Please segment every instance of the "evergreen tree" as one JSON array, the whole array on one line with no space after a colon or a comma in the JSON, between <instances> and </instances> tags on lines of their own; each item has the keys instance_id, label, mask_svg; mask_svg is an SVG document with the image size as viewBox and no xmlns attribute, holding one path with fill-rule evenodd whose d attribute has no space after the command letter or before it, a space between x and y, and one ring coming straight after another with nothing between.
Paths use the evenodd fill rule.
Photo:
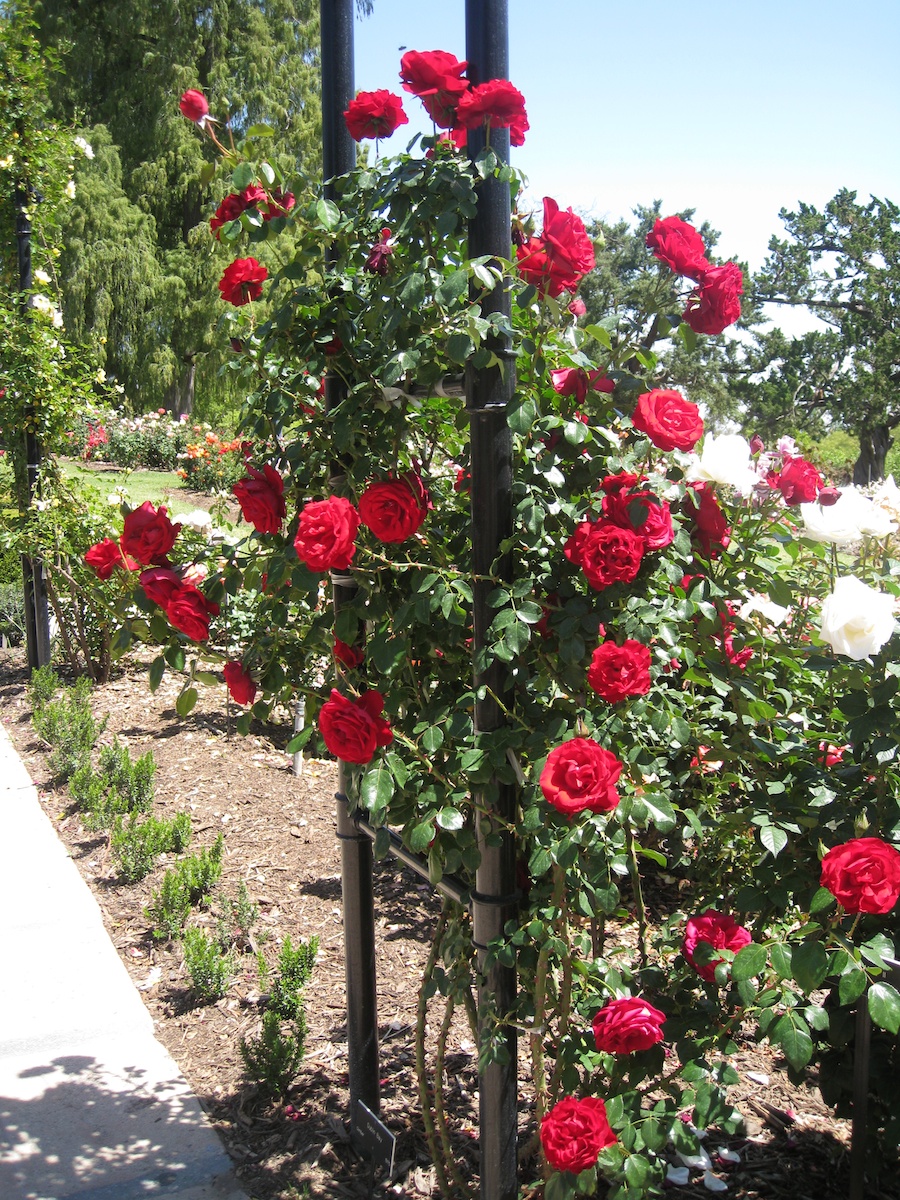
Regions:
<instances>
[{"instance_id":1,"label":"evergreen tree","mask_svg":"<svg viewBox=\"0 0 900 1200\"><path fill-rule=\"evenodd\" d=\"M65 72L53 81L51 92L56 115L81 121L96 154L79 165L72 222L61 269L66 296L66 323L93 349L97 363L121 384L137 410L164 404L178 414L192 411L196 391L206 412L221 404L230 386L220 375L222 338L215 333L219 302L216 283L230 257L209 234L209 207L222 197L211 171L213 155L179 111L178 98L188 87L202 90L228 136L242 137L252 125L267 122L278 128L278 144L290 148L277 163L290 179L317 178L319 159L318 5L312 0L126 0L38 0L36 12L42 44L65 51ZM211 168L201 176L205 153Z\"/></svg>"}]
</instances>

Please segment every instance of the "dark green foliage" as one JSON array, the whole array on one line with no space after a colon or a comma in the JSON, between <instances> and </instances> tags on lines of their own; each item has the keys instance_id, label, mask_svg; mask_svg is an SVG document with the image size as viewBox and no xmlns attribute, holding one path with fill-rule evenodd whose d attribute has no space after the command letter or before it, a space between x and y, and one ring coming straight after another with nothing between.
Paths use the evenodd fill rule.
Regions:
<instances>
[{"instance_id":1,"label":"dark green foliage","mask_svg":"<svg viewBox=\"0 0 900 1200\"><path fill-rule=\"evenodd\" d=\"M303 991L311 976L318 950L319 938L314 936L307 942L299 942L296 948L292 945L290 938L286 937L280 954L278 966L278 975L272 987L269 1002L269 1009L285 1020L297 1019L303 1008Z\"/></svg>"},{"instance_id":2,"label":"dark green foliage","mask_svg":"<svg viewBox=\"0 0 900 1200\"><path fill-rule=\"evenodd\" d=\"M32 708L36 710L53 698L60 685L60 679L51 666L41 666L32 671L28 692Z\"/></svg>"},{"instance_id":3,"label":"dark green foliage","mask_svg":"<svg viewBox=\"0 0 900 1200\"><path fill-rule=\"evenodd\" d=\"M120 877L124 882L133 883L145 877L153 868L159 855L163 853L180 853L188 844L191 833L190 815L186 813L179 813L172 820L149 817L142 820L134 815L127 818L120 816L115 819L111 835L111 848L118 867Z\"/></svg>"},{"instance_id":4,"label":"dark green foliage","mask_svg":"<svg viewBox=\"0 0 900 1200\"><path fill-rule=\"evenodd\" d=\"M269 1009L263 1015L260 1035L254 1038L240 1040L240 1051L244 1066L244 1074L248 1081L256 1083L263 1094L272 1098L284 1095L297 1075L305 1053L306 1024L302 1017L285 1030L277 1013Z\"/></svg>"},{"instance_id":5,"label":"dark green foliage","mask_svg":"<svg viewBox=\"0 0 900 1200\"><path fill-rule=\"evenodd\" d=\"M124 811L148 811L153 802L156 764L151 750L136 760L132 760L127 746L120 744L116 738L111 745L102 747L99 756L99 772L107 786L119 792L128 805Z\"/></svg>"},{"instance_id":6,"label":"dark green foliage","mask_svg":"<svg viewBox=\"0 0 900 1200\"><path fill-rule=\"evenodd\" d=\"M212 1002L226 995L234 970L234 957L230 952L223 952L217 939L212 938L199 928L191 927L184 932L183 943L185 965L191 980L192 989L200 1000Z\"/></svg>"},{"instance_id":7,"label":"dark green foliage","mask_svg":"<svg viewBox=\"0 0 900 1200\"><path fill-rule=\"evenodd\" d=\"M49 757L50 766L61 780L66 781L80 768L89 763L91 751L106 722L97 722L92 713L89 700L91 681L86 677L82 677L58 699L47 701L33 713L33 722L36 732L51 747Z\"/></svg>"},{"instance_id":8,"label":"dark green foliage","mask_svg":"<svg viewBox=\"0 0 900 1200\"><path fill-rule=\"evenodd\" d=\"M179 935L193 906L200 904L210 892L221 874L224 839L220 833L211 849L203 848L199 853L186 857L165 873L158 891L154 891L146 911L147 916L154 922L153 934L157 939L173 938Z\"/></svg>"}]
</instances>

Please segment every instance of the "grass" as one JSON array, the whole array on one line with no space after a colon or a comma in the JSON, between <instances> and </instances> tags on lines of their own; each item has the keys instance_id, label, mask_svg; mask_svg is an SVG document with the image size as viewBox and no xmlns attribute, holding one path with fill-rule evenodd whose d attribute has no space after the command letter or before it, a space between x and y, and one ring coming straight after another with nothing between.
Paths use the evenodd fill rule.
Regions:
<instances>
[{"instance_id":1,"label":"grass","mask_svg":"<svg viewBox=\"0 0 900 1200\"><path fill-rule=\"evenodd\" d=\"M164 472L145 470L96 469L74 460L61 459L59 465L65 477L74 481L85 478L102 493L111 493L118 487L124 488L131 503L136 507L148 500L155 505L165 504L170 511L177 507L181 512L189 508L201 508L208 511L214 501L212 496L199 498L195 494L188 499L179 476L174 472Z\"/></svg>"}]
</instances>

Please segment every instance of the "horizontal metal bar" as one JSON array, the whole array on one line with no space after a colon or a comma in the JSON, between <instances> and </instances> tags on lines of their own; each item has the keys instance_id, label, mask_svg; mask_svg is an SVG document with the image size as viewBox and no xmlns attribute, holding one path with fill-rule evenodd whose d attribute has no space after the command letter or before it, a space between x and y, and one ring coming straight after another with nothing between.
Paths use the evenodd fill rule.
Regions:
<instances>
[{"instance_id":1,"label":"horizontal metal bar","mask_svg":"<svg viewBox=\"0 0 900 1200\"><path fill-rule=\"evenodd\" d=\"M406 849L403 845L401 836L388 827L391 853L423 879L430 882L427 861L420 856ZM464 907L468 906L471 892L455 876L443 876L437 884L432 884L436 891ZM377 830L363 818L356 816L353 820L358 829L374 842Z\"/></svg>"}]
</instances>

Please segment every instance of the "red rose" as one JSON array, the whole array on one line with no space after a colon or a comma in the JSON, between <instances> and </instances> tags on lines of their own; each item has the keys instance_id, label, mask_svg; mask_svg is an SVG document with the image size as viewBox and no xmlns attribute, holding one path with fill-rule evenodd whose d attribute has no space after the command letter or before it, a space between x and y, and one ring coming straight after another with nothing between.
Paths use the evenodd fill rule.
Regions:
<instances>
[{"instance_id":1,"label":"red rose","mask_svg":"<svg viewBox=\"0 0 900 1200\"><path fill-rule=\"evenodd\" d=\"M587 676L588 685L607 702L616 703L630 696L647 694L651 683L649 671L651 650L640 642L628 639L620 646L613 641L605 641L594 650Z\"/></svg>"},{"instance_id":2,"label":"red rose","mask_svg":"<svg viewBox=\"0 0 900 1200\"><path fill-rule=\"evenodd\" d=\"M608 492L601 505L604 517L623 528L632 530L642 538L645 552L660 550L671 544L674 539L674 529L669 505L648 491L644 490L626 493L623 489Z\"/></svg>"},{"instance_id":3,"label":"red rose","mask_svg":"<svg viewBox=\"0 0 900 1200\"><path fill-rule=\"evenodd\" d=\"M408 123L408 118L403 109L401 98L385 89L379 89L372 92L360 92L350 104L344 114L346 124L352 138L357 141L368 138L377 139L389 136L401 125Z\"/></svg>"},{"instance_id":4,"label":"red rose","mask_svg":"<svg viewBox=\"0 0 900 1200\"><path fill-rule=\"evenodd\" d=\"M709 910L701 916L690 918L687 922L682 945L682 952L686 960L703 979L709 982L715 982L715 968L725 960L719 959L703 964L698 964L695 960L695 951L699 943L705 943L714 949L726 949L735 953L753 940L748 930L737 924L730 915Z\"/></svg>"},{"instance_id":5,"label":"red rose","mask_svg":"<svg viewBox=\"0 0 900 1200\"><path fill-rule=\"evenodd\" d=\"M619 804L619 796L615 786L623 768L622 762L591 738L574 738L551 750L539 780L545 799L564 815L571 816L586 809L592 812L610 812Z\"/></svg>"},{"instance_id":6,"label":"red rose","mask_svg":"<svg viewBox=\"0 0 900 1200\"><path fill-rule=\"evenodd\" d=\"M266 197L266 206L260 210L266 222L276 217L285 216L295 207L295 195L290 192L284 192L279 188L275 188L271 195Z\"/></svg>"},{"instance_id":7,"label":"red rose","mask_svg":"<svg viewBox=\"0 0 900 1200\"><path fill-rule=\"evenodd\" d=\"M693 523L692 539L701 549L706 558L712 559L729 546L730 538L730 529L713 490L707 482L697 482L690 485L691 489L686 495L683 504L684 512Z\"/></svg>"},{"instance_id":8,"label":"red rose","mask_svg":"<svg viewBox=\"0 0 900 1200\"><path fill-rule=\"evenodd\" d=\"M663 1039L662 1026L666 1019L664 1014L641 998L631 997L608 1001L597 1013L592 1023L597 1051L616 1054L628 1054L649 1049Z\"/></svg>"},{"instance_id":9,"label":"red rose","mask_svg":"<svg viewBox=\"0 0 900 1200\"><path fill-rule=\"evenodd\" d=\"M583 221L569 208L563 212L551 197L544 197L543 204L544 208L542 238L546 249L551 258L556 272L567 269L575 281L570 289L574 288L575 282L595 268L595 254L593 244L587 234Z\"/></svg>"},{"instance_id":10,"label":"red rose","mask_svg":"<svg viewBox=\"0 0 900 1200\"><path fill-rule=\"evenodd\" d=\"M441 146L450 147L458 151L465 151L467 148L467 143L468 135L466 130L461 128L452 127L444 130L439 136L437 140L437 145ZM429 149L425 157L433 157L434 151Z\"/></svg>"},{"instance_id":11,"label":"red rose","mask_svg":"<svg viewBox=\"0 0 900 1200\"><path fill-rule=\"evenodd\" d=\"M231 661L225 664L223 671L224 677L229 693L236 703L241 705L252 704L257 693L257 687L249 672L238 661Z\"/></svg>"},{"instance_id":12,"label":"red rose","mask_svg":"<svg viewBox=\"0 0 900 1200\"><path fill-rule=\"evenodd\" d=\"M866 837L852 840L829 850L822 860L821 885L829 890L848 913L886 914L893 908L900 896L900 851L878 837Z\"/></svg>"},{"instance_id":13,"label":"red rose","mask_svg":"<svg viewBox=\"0 0 900 1200\"><path fill-rule=\"evenodd\" d=\"M218 231L223 226L239 218L241 214L247 207L242 196L236 193L231 193L223 198L218 206L214 215L210 220L210 228L218 240L220 236Z\"/></svg>"},{"instance_id":14,"label":"red rose","mask_svg":"<svg viewBox=\"0 0 900 1200\"><path fill-rule=\"evenodd\" d=\"M506 79L493 79L475 86L461 96L456 109L456 125L466 129L476 129L486 124L492 129L507 128L511 130L511 141L513 145L521 145L524 140L524 134L529 128L525 107L524 95Z\"/></svg>"},{"instance_id":15,"label":"red rose","mask_svg":"<svg viewBox=\"0 0 900 1200\"><path fill-rule=\"evenodd\" d=\"M204 594L192 584L182 582L177 590L173 591L163 607L166 616L171 625L185 634L192 640L198 642L208 640L210 618L219 614L219 605L208 600Z\"/></svg>"},{"instance_id":16,"label":"red rose","mask_svg":"<svg viewBox=\"0 0 900 1200\"><path fill-rule=\"evenodd\" d=\"M388 722L381 715L384 704L383 696L378 691L367 691L355 700L349 699L333 688L330 698L322 707L319 718L320 731L329 751L343 761L361 764L369 763L378 747L390 745L393 740L393 733Z\"/></svg>"},{"instance_id":17,"label":"red rose","mask_svg":"<svg viewBox=\"0 0 900 1200\"><path fill-rule=\"evenodd\" d=\"M697 280L710 266L703 241L694 227L675 215L662 219L657 219L651 232L647 234L646 243L653 253L675 273Z\"/></svg>"},{"instance_id":18,"label":"red rose","mask_svg":"<svg viewBox=\"0 0 900 1200\"><path fill-rule=\"evenodd\" d=\"M786 456L781 472L775 477L774 483L780 490L786 504L790 506L811 502L816 499L825 481L813 464L803 459Z\"/></svg>"},{"instance_id":19,"label":"red rose","mask_svg":"<svg viewBox=\"0 0 900 1200\"><path fill-rule=\"evenodd\" d=\"M182 584L181 576L176 572L168 568L154 568L142 572L139 581L148 599L153 603L164 609L173 594L181 588Z\"/></svg>"},{"instance_id":20,"label":"red rose","mask_svg":"<svg viewBox=\"0 0 900 1200\"><path fill-rule=\"evenodd\" d=\"M458 60L451 53L437 50L428 52L408 51L401 59L400 79L405 90L421 98L426 109L436 125L442 128L452 128L455 124L456 109L461 96L469 89L468 80L462 77L468 64Z\"/></svg>"},{"instance_id":21,"label":"red rose","mask_svg":"<svg viewBox=\"0 0 900 1200\"><path fill-rule=\"evenodd\" d=\"M697 406L673 390L655 389L640 396L632 418L634 428L647 434L654 446L665 451L679 450L686 451L692 450L703 435L704 425Z\"/></svg>"},{"instance_id":22,"label":"red rose","mask_svg":"<svg viewBox=\"0 0 900 1200\"><path fill-rule=\"evenodd\" d=\"M320 572L335 569L347 569L355 551L355 539L359 524L359 515L353 505L343 497L331 496L325 500L307 503L300 513L297 533L294 540L294 545L298 555L312 571Z\"/></svg>"},{"instance_id":23,"label":"red rose","mask_svg":"<svg viewBox=\"0 0 900 1200\"><path fill-rule=\"evenodd\" d=\"M696 333L716 335L738 320L741 314L740 297L742 293L742 272L736 263L730 262L721 266L711 267L702 274L697 288L690 294L683 318Z\"/></svg>"},{"instance_id":24,"label":"red rose","mask_svg":"<svg viewBox=\"0 0 900 1200\"><path fill-rule=\"evenodd\" d=\"M118 542L107 538L89 548L85 555L85 564L92 568L101 580L108 580L116 568L131 570L139 569L141 564L125 554Z\"/></svg>"},{"instance_id":25,"label":"red rose","mask_svg":"<svg viewBox=\"0 0 900 1200\"><path fill-rule=\"evenodd\" d=\"M394 246L388 241L391 232L389 228L383 228L381 232L379 241L374 244L370 250L363 269L370 273L386 276L388 272L389 258L394 253Z\"/></svg>"},{"instance_id":26,"label":"red rose","mask_svg":"<svg viewBox=\"0 0 900 1200\"><path fill-rule=\"evenodd\" d=\"M540 1134L542 1147L548 1163L556 1171L578 1174L596 1165L601 1150L618 1141L608 1122L604 1102L595 1096L582 1099L566 1097L555 1105L542 1119Z\"/></svg>"},{"instance_id":27,"label":"red rose","mask_svg":"<svg viewBox=\"0 0 900 1200\"><path fill-rule=\"evenodd\" d=\"M189 89L183 93L179 102L179 106L183 115L193 122L202 124L209 111L208 103L203 93L195 89Z\"/></svg>"},{"instance_id":28,"label":"red rose","mask_svg":"<svg viewBox=\"0 0 900 1200\"><path fill-rule=\"evenodd\" d=\"M601 590L617 582L631 582L639 571L644 552L644 543L641 537L632 530L623 528L607 520L586 521L579 524L565 546L564 553L569 560L582 569L590 585L596 590Z\"/></svg>"},{"instance_id":29,"label":"red rose","mask_svg":"<svg viewBox=\"0 0 900 1200\"><path fill-rule=\"evenodd\" d=\"M516 247L517 265L520 276L528 284L535 287L543 294L548 294L552 297L557 297L568 287L568 276L554 278L551 268L551 262L543 240L537 236ZM577 280L572 286L577 286Z\"/></svg>"},{"instance_id":30,"label":"red rose","mask_svg":"<svg viewBox=\"0 0 900 1200\"><path fill-rule=\"evenodd\" d=\"M419 492L415 493L407 476L401 479L376 482L368 487L359 499L359 518L382 543L401 543L414 534L422 524L428 512L428 495L419 479Z\"/></svg>"},{"instance_id":31,"label":"red rose","mask_svg":"<svg viewBox=\"0 0 900 1200\"><path fill-rule=\"evenodd\" d=\"M268 276L267 268L252 257L234 260L224 272L218 284L222 299L237 307L260 298L262 292L262 284Z\"/></svg>"},{"instance_id":32,"label":"red rose","mask_svg":"<svg viewBox=\"0 0 900 1200\"><path fill-rule=\"evenodd\" d=\"M589 390L594 390L605 393L612 393L615 386L614 381L608 378L602 371L596 370L588 372L581 368L556 369L550 372L552 388L561 396L574 396L577 403L583 402Z\"/></svg>"},{"instance_id":33,"label":"red rose","mask_svg":"<svg viewBox=\"0 0 900 1200\"><path fill-rule=\"evenodd\" d=\"M335 637L333 648L334 657L345 666L352 669L359 667L363 662L365 658L365 654L361 648L357 646L352 646Z\"/></svg>"},{"instance_id":34,"label":"red rose","mask_svg":"<svg viewBox=\"0 0 900 1200\"><path fill-rule=\"evenodd\" d=\"M239 502L244 520L253 525L258 533L278 533L286 513L286 507L283 495L283 480L277 471L268 464L264 465L262 473L247 464L247 475L231 488Z\"/></svg>"},{"instance_id":35,"label":"red rose","mask_svg":"<svg viewBox=\"0 0 900 1200\"><path fill-rule=\"evenodd\" d=\"M167 518L165 505L155 509L149 500L126 516L120 542L122 550L143 565L161 565L172 548L182 524L174 524Z\"/></svg>"}]
</instances>

